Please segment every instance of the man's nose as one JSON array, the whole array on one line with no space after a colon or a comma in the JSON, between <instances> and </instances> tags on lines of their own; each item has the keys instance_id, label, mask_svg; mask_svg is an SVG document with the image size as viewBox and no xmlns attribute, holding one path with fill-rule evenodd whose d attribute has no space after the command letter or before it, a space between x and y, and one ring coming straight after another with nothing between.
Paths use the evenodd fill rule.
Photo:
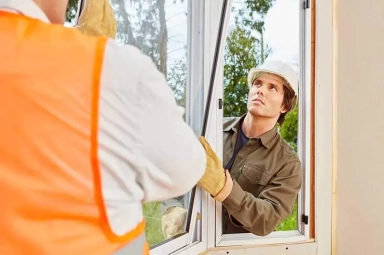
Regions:
<instances>
[{"instance_id":1,"label":"man's nose","mask_svg":"<svg viewBox=\"0 0 384 255\"><path fill-rule=\"evenodd\" d=\"M257 95L263 95L264 97L265 93L265 86L260 86L256 92Z\"/></svg>"}]
</instances>

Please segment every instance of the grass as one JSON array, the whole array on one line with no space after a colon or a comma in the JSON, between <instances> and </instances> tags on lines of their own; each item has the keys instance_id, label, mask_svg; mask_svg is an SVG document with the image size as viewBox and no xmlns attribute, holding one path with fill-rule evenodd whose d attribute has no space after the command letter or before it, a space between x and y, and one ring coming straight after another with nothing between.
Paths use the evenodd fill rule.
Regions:
<instances>
[{"instance_id":1,"label":"grass","mask_svg":"<svg viewBox=\"0 0 384 255\"><path fill-rule=\"evenodd\" d=\"M289 216L281 223L280 223L276 229L276 231L284 231L293 230L297 230L297 218L298 216L297 211L298 203L296 198L293 211L290 216Z\"/></svg>"},{"instance_id":2,"label":"grass","mask_svg":"<svg viewBox=\"0 0 384 255\"><path fill-rule=\"evenodd\" d=\"M151 202L143 205L143 210L144 216L146 220L146 228L145 230L147 239L150 246L152 246L164 241L164 237L162 233L161 218L160 202ZM276 231L280 231L297 230L297 199L295 203L294 209L291 215L284 220L276 229Z\"/></svg>"},{"instance_id":3,"label":"grass","mask_svg":"<svg viewBox=\"0 0 384 255\"><path fill-rule=\"evenodd\" d=\"M150 246L152 246L164 241L164 237L162 233L161 215L160 202L152 202L148 203L143 204L143 212L146 222L146 230L145 228L146 236L147 240Z\"/></svg>"}]
</instances>

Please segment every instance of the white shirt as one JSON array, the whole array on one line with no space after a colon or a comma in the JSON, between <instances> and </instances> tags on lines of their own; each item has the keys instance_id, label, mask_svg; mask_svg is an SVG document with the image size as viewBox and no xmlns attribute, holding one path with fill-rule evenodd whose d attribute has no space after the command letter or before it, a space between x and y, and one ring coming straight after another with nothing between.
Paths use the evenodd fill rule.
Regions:
<instances>
[{"instance_id":1,"label":"white shirt","mask_svg":"<svg viewBox=\"0 0 384 255\"><path fill-rule=\"evenodd\" d=\"M134 228L142 219L142 202L165 200L182 195L190 191L202 176L206 166L206 157L205 152L192 130L183 120L184 109L177 105L171 89L167 84L164 75L159 72L150 57L142 54L139 49L132 46L122 46L109 39L106 46L101 80L99 124L99 156L103 190L103 195L110 224L116 234L122 234ZM0 0L0 9L19 13L49 23L48 18L40 8L31 0Z\"/></svg>"}]
</instances>

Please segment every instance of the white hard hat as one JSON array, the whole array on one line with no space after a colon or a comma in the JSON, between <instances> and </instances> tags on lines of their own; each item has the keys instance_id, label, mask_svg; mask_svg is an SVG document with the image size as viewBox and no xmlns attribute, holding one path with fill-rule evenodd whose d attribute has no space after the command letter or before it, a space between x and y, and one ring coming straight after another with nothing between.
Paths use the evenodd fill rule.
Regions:
<instances>
[{"instance_id":1,"label":"white hard hat","mask_svg":"<svg viewBox=\"0 0 384 255\"><path fill-rule=\"evenodd\" d=\"M269 60L271 61L266 61L261 65L256 68L253 68L249 71L248 76L248 86L251 87L254 80L258 75L261 72L269 73L277 75L284 79L289 84L283 84L292 90L295 94L296 97L298 94L298 87L299 83L298 76L295 70L289 65L280 61L276 60Z\"/></svg>"}]
</instances>

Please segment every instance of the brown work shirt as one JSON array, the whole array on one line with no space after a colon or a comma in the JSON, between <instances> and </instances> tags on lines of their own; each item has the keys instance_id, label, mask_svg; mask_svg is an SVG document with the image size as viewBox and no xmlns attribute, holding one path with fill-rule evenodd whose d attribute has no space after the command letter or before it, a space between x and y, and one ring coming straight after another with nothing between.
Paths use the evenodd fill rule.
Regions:
<instances>
[{"instance_id":1,"label":"brown work shirt","mask_svg":"<svg viewBox=\"0 0 384 255\"><path fill-rule=\"evenodd\" d=\"M240 149L233 162L230 172L233 179L233 188L230 194L223 202L223 234L250 232L262 236L267 235L273 231L279 223L292 213L296 197L302 184L302 173L301 164L296 153L283 139L278 132L276 126L258 138L252 138ZM232 157L236 142L238 133L239 125L246 115L240 117L224 118L224 134L223 167L225 167Z\"/></svg>"}]
</instances>

